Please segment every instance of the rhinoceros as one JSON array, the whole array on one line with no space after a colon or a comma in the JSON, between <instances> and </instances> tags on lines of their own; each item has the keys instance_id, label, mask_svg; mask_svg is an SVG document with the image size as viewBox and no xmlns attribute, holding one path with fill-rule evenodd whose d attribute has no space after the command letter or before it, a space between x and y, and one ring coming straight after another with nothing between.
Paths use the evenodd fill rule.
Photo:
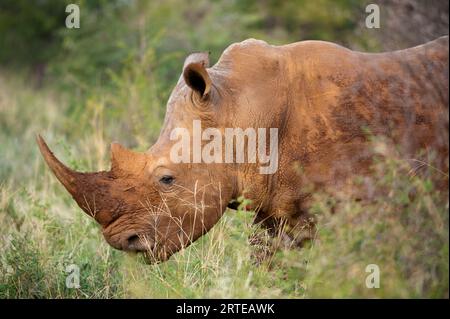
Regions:
<instances>
[{"instance_id":1,"label":"rhinoceros","mask_svg":"<svg viewBox=\"0 0 450 319\"><path fill-rule=\"evenodd\" d=\"M311 193L316 191L343 188L350 177L369 174L373 156L371 136L384 136L400 146L403 158L410 158L420 150L432 151L440 157L443 169L448 172L448 130L449 42L447 36L416 47L392 52L378 53L356 52L333 43L318 41L304 41L276 47L260 40L250 39L229 46L214 66L209 67L209 53L193 53L186 58L181 75L169 98L164 122L158 140L148 151L141 153L129 150L117 143L111 143L111 170L90 173L78 172L67 167L54 156L40 135L36 141L47 164L81 209L97 221L107 242L116 249L143 253L151 256L152 262L162 262L206 233L216 224L228 207L234 207L236 198L243 194L249 201L248 209L256 210L255 222L275 230L283 225L290 229L312 229L314 222L309 215ZM261 174L259 161L225 161L220 155L217 161L172 161L171 153L178 140L173 138L173 132L181 128L193 135L195 121L200 122L203 129L213 128L222 133L228 128L277 129L276 170ZM249 136L245 136L244 143L248 147ZM226 142L222 141L215 145L219 148ZM271 147L266 139L266 151ZM201 140L202 146L209 140Z\"/></svg>"}]
</instances>

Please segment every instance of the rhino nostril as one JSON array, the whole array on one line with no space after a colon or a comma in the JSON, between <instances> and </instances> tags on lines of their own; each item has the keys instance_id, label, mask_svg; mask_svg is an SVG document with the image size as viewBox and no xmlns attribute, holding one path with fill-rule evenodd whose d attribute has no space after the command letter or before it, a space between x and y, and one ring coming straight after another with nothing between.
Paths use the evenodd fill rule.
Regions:
<instances>
[{"instance_id":1,"label":"rhino nostril","mask_svg":"<svg viewBox=\"0 0 450 319\"><path fill-rule=\"evenodd\" d=\"M131 236L127 238L127 241L126 239L127 246L134 246L139 243L140 239L138 235L136 233L135 235L131 235Z\"/></svg>"},{"instance_id":2,"label":"rhino nostril","mask_svg":"<svg viewBox=\"0 0 450 319\"><path fill-rule=\"evenodd\" d=\"M124 237L126 238L122 241L122 250L133 252L142 252L147 251L153 249L153 245L144 234L133 234L128 237Z\"/></svg>"}]
</instances>

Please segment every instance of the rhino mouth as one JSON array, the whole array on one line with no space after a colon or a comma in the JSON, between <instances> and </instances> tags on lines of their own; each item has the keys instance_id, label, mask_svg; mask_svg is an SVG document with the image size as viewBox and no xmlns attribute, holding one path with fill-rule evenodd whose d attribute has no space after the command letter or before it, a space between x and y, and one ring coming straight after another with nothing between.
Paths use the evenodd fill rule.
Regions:
<instances>
[{"instance_id":1,"label":"rhino mouth","mask_svg":"<svg viewBox=\"0 0 450 319\"><path fill-rule=\"evenodd\" d=\"M172 254L170 252L170 254L163 250L150 249L146 249L148 250L137 252L142 255L144 263L151 265L158 264L162 263L166 261L170 258Z\"/></svg>"},{"instance_id":2,"label":"rhino mouth","mask_svg":"<svg viewBox=\"0 0 450 319\"><path fill-rule=\"evenodd\" d=\"M127 247L125 251L131 254L137 254L142 256L145 263L148 264L157 264L163 262L167 260L171 257L172 253L169 253L166 248L161 247L153 242L154 241L149 240L147 236L143 234L136 234L129 237Z\"/></svg>"}]
</instances>

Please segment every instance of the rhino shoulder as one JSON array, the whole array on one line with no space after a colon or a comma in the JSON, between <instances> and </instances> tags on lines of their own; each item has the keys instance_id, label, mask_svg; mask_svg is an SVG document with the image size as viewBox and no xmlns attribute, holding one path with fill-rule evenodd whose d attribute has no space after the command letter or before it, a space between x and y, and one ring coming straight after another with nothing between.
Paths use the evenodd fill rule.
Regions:
<instances>
[{"instance_id":1,"label":"rhino shoulder","mask_svg":"<svg viewBox=\"0 0 450 319\"><path fill-rule=\"evenodd\" d=\"M261 68L262 65L271 65L281 58L279 54L281 52L275 49L278 47L269 44L262 40L250 38L243 41L232 44L225 49L214 68L216 70L230 70L232 69L239 70L251 68L255 71Z\"/></svg>"},{"instance_id":2,"label":"rhino shoulder","mask_svg":"<svg viewBox=\"0 0 450 319\"><path fill-rule=\"evenodd\" d=\"M230 45L225 49L220 58L219 61L224 61L240 59L246 59L246 57L261 57L265 56L270 55L271 49L273 47L263 40L259 40L251 38L245 40L241 42L234 43Z\"/></svg>"},{"instance_id":3,"label":"rhino shoulder","mask_svg":"<svg viewBox=\"0 0 450 319\"><path fill-rule=\"evenodd\" d=\"M250 38L240 42L234 43L227 47L223 53L219 61L227 61L239 59L246 59L246 57L251 57L261 59L267 58L271 59L275 58L280 59L286 58L293 53L298 54L302 53L303 56L313 55L334 54L347 54L353 51L334 43L325 41L311 40L301 41L279 46L269 44L262 40Z\"/></svg>"},{"instance_id":4,"label":"rhino shoulder","mask_svg":"<svg viewBox=\"0 0 450 319\"><path fill-rule=\"evenodd\" d=\"M223 53L224 54L228 54L237 51L252 49L257 48L265 48L270 46L268 43L262 40L251 38L250 38L243 41L234 43L228 46Z\"/></svg>"}]
</instances>

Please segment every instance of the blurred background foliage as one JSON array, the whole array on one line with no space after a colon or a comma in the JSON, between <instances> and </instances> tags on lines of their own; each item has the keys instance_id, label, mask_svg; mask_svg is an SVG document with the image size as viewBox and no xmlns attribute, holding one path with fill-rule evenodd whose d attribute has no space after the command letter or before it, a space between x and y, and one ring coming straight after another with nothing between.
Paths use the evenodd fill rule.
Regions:
<instances>
[{"instance_id":1,"label":"blurred background foliage","mask_svg":"<svg viewBox=\"0 0 450 319\"><path fill-rule=\"evenodd\" d=\"M423 229L421 235L426 241L409 241L406 236L399 247L391 236L385 247L369 239L362 230L373 231L371 218L364 216L367 223L353 227L352 215L367 212L383 213L377 204L365 208L351 207L342 213L349 219L333 217L323 230L320 248L284 252L276 264L254 269L246 239L225 240L225 246L216 247L224 237L246 233L246 218L228 214L214 232L170 262L154 268L126 260L104 242L94 222L84 216L43 164L34 141L35 133L42 133L64 162L77 170L109 169L109 142L117 141L137 150L146 150L156 140L165 112L165 104L180 75L184 59L192 51L210 51L212 64L216 62L225 48L230 44L254 37L276 45L311 39L331 41L353 49L373 52L406 48L448 34L448 0L378 0L298 0L286 1L264 0L215 0L211 1L157 0L148 1L126 0L0 0L0 297L98 297L161 296L193 297L212 296L226 297L385 296L398 297L417 296L448 297L448 275L444 285L439 284L443 273L448 272L448 197L435 200L446 233L433 237L434 226L425 221L410 225L406 233L394 222L383 228L383 234L412 234ZM360 291L358 277L349 278L348 269L371 259L385 249L391 276L382 292ZM73 262L82 267L82 290L66 290L64 266ZM381 29L365 28L366 4L379 2L381 10ZM67 29L65 6L70 3L79 4L81 17L79 29ZM434 259L421 263L422 254L409 255L413 244L431 253ZM393 200L390 210L385 210L394 221L400 205ZM369 255L353 249L354 245L375 247ZM416 275L409 278L401 277L405 267L412 267ZM423 203L411 201L418 215L423 213ZM423 198L433 201L436 194L425 190ZM344 242L341 235L346 229L353 236ZM305 280L310 257L313 270ZM204 250L197 250L205 244L209 259L204 259ZM408 196L397 188L398 199ZM308 293L308 285L316 286ZM408 254L413 261L404 261Z\"/></svg>"}]
</instances>

